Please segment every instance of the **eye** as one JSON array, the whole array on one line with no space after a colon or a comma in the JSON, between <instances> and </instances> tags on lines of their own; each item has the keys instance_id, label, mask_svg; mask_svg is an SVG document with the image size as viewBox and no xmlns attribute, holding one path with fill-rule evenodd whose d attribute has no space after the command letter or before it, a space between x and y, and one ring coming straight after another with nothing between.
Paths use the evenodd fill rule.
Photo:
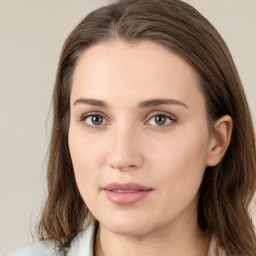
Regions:
<instances>
[{"instance_id":1,"label":"eye","mask_svg":"<svg viewBox=\"0 0 256 256\"><path fill-rule=\"evenodd\" d=\"M85 125L92 126L99 126L105 124L106 124L106 122L105 118L100 115L96 114L89 114L91 115L87 115L82 118L81 121L83 121L87 124Z\"/></svg>"},{"instance_id":2,"label":"eye","mask_svg":"<svg viewBox=\"0 0 256 256\"><path fill-rule=\"evenodd\" d=\"M151 125L156 126L167 126L171 124L173 122L175 122L175 119L168 115L164 114L157 114L150 118L151 119L147 122Z\"/></svg>"}]
</instances>

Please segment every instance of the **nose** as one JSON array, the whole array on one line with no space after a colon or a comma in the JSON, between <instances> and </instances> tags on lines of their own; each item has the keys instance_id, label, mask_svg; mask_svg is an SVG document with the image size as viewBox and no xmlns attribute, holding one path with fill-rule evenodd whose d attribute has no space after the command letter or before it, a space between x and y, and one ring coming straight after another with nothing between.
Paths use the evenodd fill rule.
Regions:
<instances>
[{"instance_id":1,"label":"nose","mask_svg":"<svg viewBox=\"0 0 256 256\"><path fill-rule=\"evenodd\" d=\"M130 129L121 128L114 131L111 135L110 145L108 155L108 164L111 168L116 169L121 171L125 171L134 170L140 168L143 164L143 158L141 149L141 145L138 132Z\"/></svg>"}]
</instances>

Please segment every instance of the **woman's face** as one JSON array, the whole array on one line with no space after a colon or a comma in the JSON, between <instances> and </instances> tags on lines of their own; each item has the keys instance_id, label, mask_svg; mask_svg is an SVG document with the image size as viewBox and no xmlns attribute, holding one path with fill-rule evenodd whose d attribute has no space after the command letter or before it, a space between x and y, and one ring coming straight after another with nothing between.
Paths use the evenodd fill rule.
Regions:
<instances>
[{"instance_id":1,"label":"woman's face","mask_svg":"<svg viewBox=\"0 0 256 256\"><path fill-rule=\"evenodd\" d=\"M135 235L143 235L162 228L180 225L185 227L197 217L198 192L207 164L211 143L211 135L208 128L206 110L203 96L199 88L199 79L197 74L189 64L177 55L159 45L149 42L142 42L135 44L129 44L119 41L114 41L96 45L84 51L77 64L73 78L70 105L71 109L69 136L69 144L76 180L80 193L89 209L99 222L110 231L118 234Z\"/></svg>"}]
</instances>

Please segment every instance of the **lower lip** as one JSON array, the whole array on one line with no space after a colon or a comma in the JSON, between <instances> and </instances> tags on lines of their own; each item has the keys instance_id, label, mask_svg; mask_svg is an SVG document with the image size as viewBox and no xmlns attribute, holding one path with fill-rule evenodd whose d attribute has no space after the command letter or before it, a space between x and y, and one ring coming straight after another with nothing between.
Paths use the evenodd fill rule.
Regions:
<instances>
[{"instance_id":1,"label":"lower lip","mask_svg":"<svg viewBox=\"0 0 256 256\"><path fill-rule=\"evenodd\" d=\"M104 190L106 197L112 202L119 205L132 205L138 202L148 196L153 190L142 190L135 192L131 192L125 193L117 192L109 190Z\"/></svg>"}]
</instances>

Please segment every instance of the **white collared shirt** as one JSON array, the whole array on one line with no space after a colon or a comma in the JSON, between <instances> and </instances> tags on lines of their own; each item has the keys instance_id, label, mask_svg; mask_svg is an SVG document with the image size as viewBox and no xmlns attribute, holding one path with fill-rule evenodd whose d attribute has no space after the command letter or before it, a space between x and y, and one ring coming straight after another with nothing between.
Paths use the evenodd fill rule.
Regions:
<instances>
[{"instance_id":1,"label":"white collared shirt","mask_svg":"<svg viewBox=\"0 0 256 256\"><path fill-rule=\"evenodd\" d=\"M62 254L58 252L58 248L57 248L55 243L51 240L42 240L44 241L33 242L29 244L19 248L4 255L5 256L61 256ZM94 238L96 229L96 225L90 225L86 230L79 233L72 241L70 248L67 253L67 256L93 256L93 250ZM216 251L216 240L213 236L209 247L208 256L225 256L224 252L220 249Z\"/></svg>"}]
</instances>

